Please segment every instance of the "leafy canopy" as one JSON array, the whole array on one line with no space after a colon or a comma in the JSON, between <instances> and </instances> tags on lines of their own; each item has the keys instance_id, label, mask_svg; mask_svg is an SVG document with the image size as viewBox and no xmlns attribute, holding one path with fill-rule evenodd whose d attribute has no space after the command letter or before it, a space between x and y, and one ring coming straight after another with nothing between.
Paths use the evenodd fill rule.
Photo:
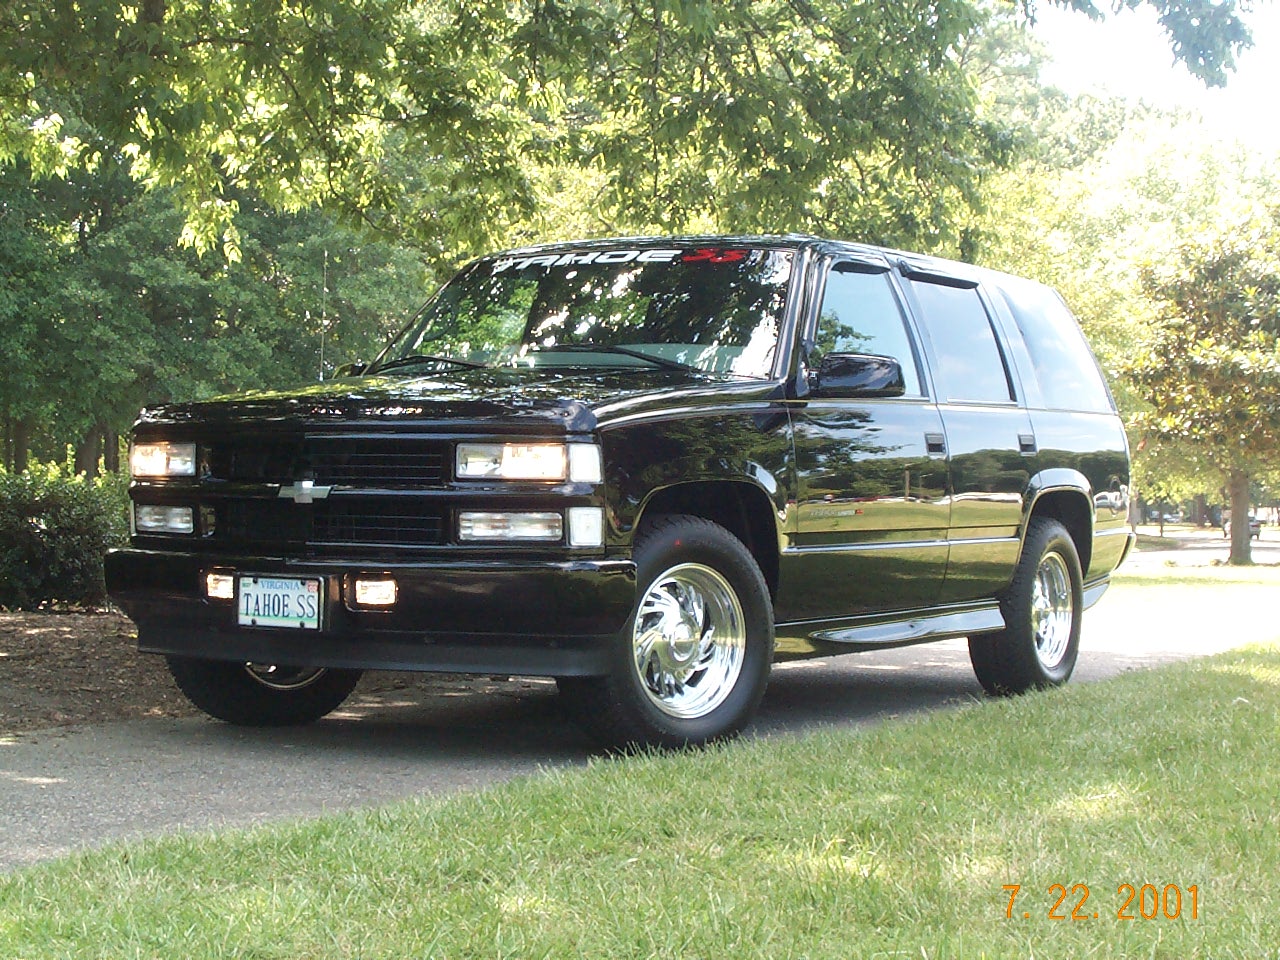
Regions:
<instances>
[{"instance_id":1,"label":"leafy canopy","mask_svg":"<svg viewBox=\"0 0 1280 960\"><path fill-rule=\"evenodd\" d=\"M174 191L186 216L186 242L237 254L234 190L251 189L273 207L293 210L322 200L378 228L417 237L444 258L474 246L490 246L530 217L542 186L581 176L596 185L602 228L683 228L707 222L724 229L823 229L893 242L945 244L952 207L974 202L979 174L1007 150L999 131L980 122L955 51L987 16L975 0L590 0L79 0L78 4L10 0L0 12L0 160L26 157L39 176L124 156L133 177ZM1216 83L1248 37L1236 13L1240 0L1121 0L1156 6L1182 60ZM1092 0L1054 0L1094 14Z\"/></svg>"},{"instance_id":2,"label":"leafy canopy","mask_svg":"<svg viewBox=\"0 0 1280 960\"><path fill-rule=\"evenodd\" d=\"M1150 409L1140 415L1139 424L1153 439L1191 443L1224 474L1234 468L1252 475L1280 463L1280 210L1272 210L1241 223L1224 224L1216 233L1184 243L1166 263L1149 266L1142 275L1143 288L1161 311L1149 344L1132 362L1129 373Z\"/></svg>"}]
</instances>

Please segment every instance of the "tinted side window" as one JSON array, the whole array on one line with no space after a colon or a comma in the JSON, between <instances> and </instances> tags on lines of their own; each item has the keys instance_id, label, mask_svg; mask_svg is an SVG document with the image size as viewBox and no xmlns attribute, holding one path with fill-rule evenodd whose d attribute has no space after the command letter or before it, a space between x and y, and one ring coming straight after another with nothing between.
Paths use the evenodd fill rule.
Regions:
<instances>
[{"instance_id":1,"label":"tinted side window","mask_svg":"<svg viewBox=\"0 0 1280 960\"><path fill-rule=\"evenodd\" d=\"M918 396L922 393L915 355L905 325L905 320L886 274L882 272L866 272L837 267L827 277L811 361L815 364L827 353L852 353L892 357L901 363L907 396Z\"/></svg>"},{"instance_id":2,"label":"tinted side window","mask_svg":"<svg viewBox=\"0 0 1280 960\"><path fill-rule=\"evenodd\" d=\"M1013 396L1005 364L988 315L976 288L958 287L917 279L911 283L920 304L939 365L936 376L941 397L950 400L985 402L1009 402Z\"/></svg>"},{"instance_id":3,"label":"tinted side window","mask_svg":"<svg viewBox=\"0 0 1280 960\"><path fill-rule=\"evenodd\" d=\"M1037 284L1012 282L1001 290L1026 344L1045 404L1050 408L1106 413L1112 412L1112 404L1106 386L1077 322L1061 299L1050 289Z\"/></svg>"}]
</instances>

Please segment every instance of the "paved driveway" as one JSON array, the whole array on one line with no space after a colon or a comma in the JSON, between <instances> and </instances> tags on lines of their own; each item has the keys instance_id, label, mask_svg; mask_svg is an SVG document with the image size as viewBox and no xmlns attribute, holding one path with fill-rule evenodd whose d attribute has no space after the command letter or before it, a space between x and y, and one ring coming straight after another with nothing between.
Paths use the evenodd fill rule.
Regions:
<instances>
[{"instance_id":1,"label":"paved driveway","mask_svg":"<svg viewBox=\"0 0 1280 960\"><path fill-rule=\"evenodd\" d=\"M538 680L496 684L451 682L401 698L393 694L349 708L309 728L284 731L244 730L201 719L136 721L42 732L0 743L0 871L110 840L314 815L412 796L445 794L535 773L543 767L584 764L590 755L587 743L558 712L553 684ZM825 725L864 724L981 698L963 640L782 666L776 671L752 735L789 735ZM1120 585L1086 616L1077 681L1090 681L1163 662L1215 652L1246 642L1280 639L1273 589L1245 585L1219 588L1220 609L1206 609L1186 587ZM1179 550L1176 556L1142 555L1134 566L1160 570L1170 559L1189 560L1193 555ZM1205 563L1226 552L1220 540L1203 547ZM1280 562L1280 541L1260 548Z\"/></svg>"}]
</instances>

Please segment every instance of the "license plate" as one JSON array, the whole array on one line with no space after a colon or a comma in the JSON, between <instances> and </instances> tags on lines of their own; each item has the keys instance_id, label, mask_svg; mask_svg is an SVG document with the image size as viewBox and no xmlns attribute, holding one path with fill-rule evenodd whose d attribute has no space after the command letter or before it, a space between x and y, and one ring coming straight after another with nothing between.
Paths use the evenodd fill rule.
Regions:
<instances>
[{"instance_id":1,"label":"license plate","mask_svg":"<svg viewBox=\"0 0 1280 960\"><path fill-rule=\"evenodd\" d=\"M240 576L239 584L238 622L241 626L319 630L322 594L321 583L318 579L287 578L262 576Z\"/></svg>"}]
</instances>

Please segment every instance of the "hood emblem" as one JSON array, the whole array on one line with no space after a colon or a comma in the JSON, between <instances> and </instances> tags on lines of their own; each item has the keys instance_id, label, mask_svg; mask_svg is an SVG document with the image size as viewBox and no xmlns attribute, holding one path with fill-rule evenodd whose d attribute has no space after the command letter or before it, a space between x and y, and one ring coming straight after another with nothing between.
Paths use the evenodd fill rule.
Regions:
<instances>
[{"instance_id":1,"label":"hood emblem","mask_svg":"<svg viewBox=\"0 0 1280 960\"><path fill-rule=\"evenodd\" d=\"M296 482L289 486L281 486L278 493L279 498L290 499L299 504L308 504L327 498L332 490L332 486L316 486L313 480L303 480Z\"/></svg>"}]
</instances>

